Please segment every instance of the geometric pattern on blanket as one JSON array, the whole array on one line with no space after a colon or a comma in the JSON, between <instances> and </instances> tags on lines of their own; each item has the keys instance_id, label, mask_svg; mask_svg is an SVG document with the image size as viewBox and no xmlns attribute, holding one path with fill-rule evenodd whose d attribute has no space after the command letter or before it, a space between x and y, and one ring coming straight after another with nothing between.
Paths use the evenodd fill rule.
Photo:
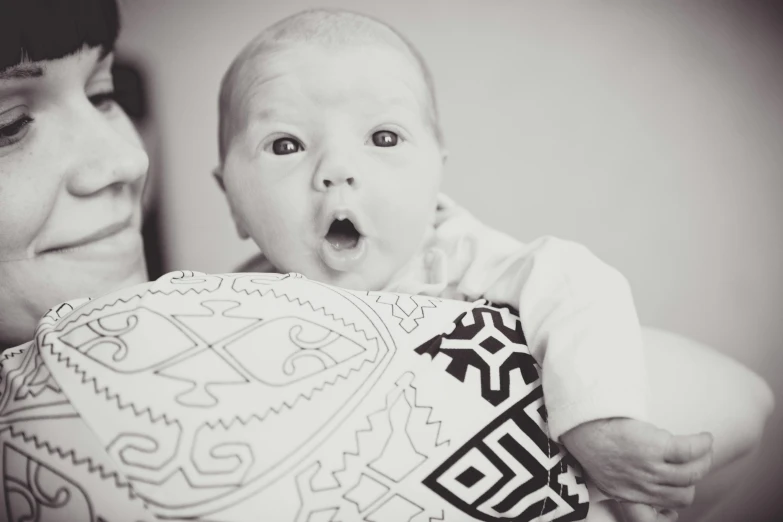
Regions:
<instances>
[{"instance_id":1,"label":"geometric pattern on blanket","mask_svg":"<svg viewBox=\"0 0 783 522\"><path fill-rule=\"evenodd\" d=\"M451 331L430 340L416 348L416 353L449 358L446 371L461 382L465 381L469 369L479 370L481 396L495 406L502 405L511 395L510 384L512 375L517 371L529 387L526 395L508 408L452 455L423 481L426 486L458 508L478 520L491 521L512 519L516 521L549 520L560 522L583 520L587 515L589 506L586 488L577 462L564 448L550 439L546 427L546 413L538 365L528 351L521 323L509 309L479 305L457 318Z\"/></svg>"}]
</instances>

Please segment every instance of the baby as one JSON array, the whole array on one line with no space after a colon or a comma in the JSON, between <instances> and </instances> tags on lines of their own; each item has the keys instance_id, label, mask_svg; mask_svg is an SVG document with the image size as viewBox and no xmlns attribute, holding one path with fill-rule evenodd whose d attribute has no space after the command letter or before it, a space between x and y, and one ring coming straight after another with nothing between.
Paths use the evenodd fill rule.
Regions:
<instances>
[{"instance_id":1,"label":"baby","mask_svg":"<svg viewBox=\"0 0 783 522\"><path fill-rule=\"evenodd\" d=\"M601 491L620 502L625 515L637 520L667 520L677 516L671 510L691 503L695 484L710 468L712 437L708 434L675 436L648 423L640 328L627 280L579 245L547 237L526 245L483 225L439 193L446 156L431 75L418 51L393 28L365 16L343 11L313 10L294 15L265 30L237 56L223 79L220 96L220 165L214 174L226 194L239 235L254 240L263 254L242 268L246 271L300 272L311 279L355 290L384 290L467 300L484 299L518 309L530 351L541 364L551 438L566 445Z\"/></svg>"}]
</instances>

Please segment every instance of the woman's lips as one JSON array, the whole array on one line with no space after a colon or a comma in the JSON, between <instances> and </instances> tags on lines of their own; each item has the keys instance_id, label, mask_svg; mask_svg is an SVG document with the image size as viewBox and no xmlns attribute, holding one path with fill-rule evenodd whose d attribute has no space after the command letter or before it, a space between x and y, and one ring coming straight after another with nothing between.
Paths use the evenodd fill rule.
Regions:
<instances>
[{"instance_id":1,"label":"woman's lips","mask_svg":"<svg viewBox=\"0 0 783 522\"><path fill-rule=\"evenodd\" d=\"M131 217L121 222L115 223L100 229L94 232L74 240L70 240L57 243L53 247L48 247L40 251L39 254L44 254L65 252L82 248L116 236L130 229L131 225Z\"/></svg>"}]
</instances>

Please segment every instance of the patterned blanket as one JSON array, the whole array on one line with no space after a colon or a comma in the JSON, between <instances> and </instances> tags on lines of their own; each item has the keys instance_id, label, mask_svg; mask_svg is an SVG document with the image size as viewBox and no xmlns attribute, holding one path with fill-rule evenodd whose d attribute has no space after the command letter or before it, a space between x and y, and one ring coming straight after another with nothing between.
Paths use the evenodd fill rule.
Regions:
<instances>
[{"instance_id":1,"label":"patterned blanket","mask_svg":"<svg viewBox=\"0 0 783 522\"><path fill-rule=\"evenodd\" d=\"M439 520L578 521L587 517L588 492L575 460L549 438L538 365L527 350L523 327L513 311L483 303L469 303L398 294L346 291L311 281L297 274L240 274L216 275L177 271L153 282L96 299L68 303L50 311L40 324L33 342L0 355L0 462L3 478L0 499L0 519L19 522L182 520L217 521L313 521L424 522Z\"/></svg>"}]
</instances>

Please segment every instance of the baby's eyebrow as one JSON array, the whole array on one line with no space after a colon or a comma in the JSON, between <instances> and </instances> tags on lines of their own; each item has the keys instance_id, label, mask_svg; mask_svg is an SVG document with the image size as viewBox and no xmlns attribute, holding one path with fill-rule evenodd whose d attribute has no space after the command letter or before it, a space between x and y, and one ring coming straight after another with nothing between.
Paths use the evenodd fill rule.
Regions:
<instances>
[{"instance_id":1,"label":"baby's eyebrow","mask_svg":"<svg viewBox=\"0 0 783 522\"><path fill-rule=\"evenodd\" d=\"M408 98L388 98L390 99L383 100L377 105L373 109L379 108L388 109L400 109L408 111L416 109L417 102Z\"/></svg>"},{"instance_id":2,"label":"baby's eyebrow","mask_svg":"<svg viewBox=\"0 0 783 522\"><path fill-rule=\"evenodd\" d=\"M279 108L273 107L268 107L263 108L256 112L256 117L260 119L273 119L280 116L283 112Z\"/></svg>"},{"instance_id":3,"label":"baby's eyebrow","mask_svg":"<svg viewBox=\"0 0 783 522\"><path fill-rule=\"evenodd\" d=\"M390 91L375 93L375 98L368 102L375 107L381 106L386 107L400 107L406 109L410 109L412 105L416 105L421 103L420 97L416 90L405 82L403 89L394 89Z\"/></svg>"},{"instance_id":4,"label":"baby's eyebrow","mask_svg":"<svg viewBox=\"0 0 783 522\"><path fill-rule=\"evenodd\" d=\"M381 97L378 101L385 105L405 105L410 104L411 100L411 96L403 96L394 94L396 95L392 95Z\"/></svg>"},{"instance_id":5,"label":"baby's eyebrow","mask_svg":"<svg viewBox=\"0 0 783 522\"><path fill-rule=\"evenodd\" d=\"M284 117L289 115L291 111L282 111L273 107L265 107L261 109L253 112L251 118L256 121L267 120L278 120L287 119Z\"/></svg>"},{"instance_id":6,"label":"baby's eyebrow","mask_svg":"<svg viewBox=\"0 0 783 522\"><path fill-rule=\"evenodd\" d=\"M366 104L362 109L362 113L368 117L374 117L404 113L418 113L419 109L418 101L404 97L390 97Z\"/></svg>"}]
</instances>

